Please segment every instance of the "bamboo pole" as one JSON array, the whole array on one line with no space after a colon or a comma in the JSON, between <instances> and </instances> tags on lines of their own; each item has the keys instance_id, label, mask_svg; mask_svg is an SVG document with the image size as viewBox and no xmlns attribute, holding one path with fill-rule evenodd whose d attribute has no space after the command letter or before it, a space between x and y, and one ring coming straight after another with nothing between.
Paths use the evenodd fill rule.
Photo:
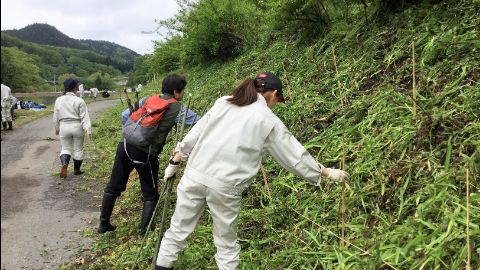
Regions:
<instances>
[{"instance_id":1,"label":"bamboo pole","mask_svg":"<svg viewBox=\"0 0 480 270\"><path fill-rule=\"evenodd\" d=\"M345 198L345 189L346 185L344 180L342 183L342 187L339 207L340 219L340 225L341 237L345 239L345 233L344 222L345 224L344 216L345 208L344 204ZM341 103L342 109L345 105L345 101L344 100L342 88L339 78L339 74L336 59L335 51L333 45L332 47L332 51L335 69L338 88L340 93ZM344 145L345 141L345 137L343 134L342 141L342 150L341 169L345 171L345 152ZM340 245L343 246L345 242L340 242Z\"/></svg>"},{"instance_id":2,"label":"bamboo pole","mask_svg":"<svg viewBox=\"0 0 480 270\"><path fill-rule=\"evenodd\" d=\"M413 76L412 81L413 81L412 85L412 89L413 105L413 114L415 117L416 113L416 98L417 92L416 85L416 81L415 62L415 45L413 40L412 42L412 62Z\"/></svg>"},{"instance_id":3,"label":"bamboo pole","mask_svg":"<svg viewBox=\"0 0 480 270\"><path fill-rule=\"evenodd\" d=\"M469 223L470 225L469 216L469 204L470 206L469 199L470 195L469 188L469 171L467 167L466 172L466 226L467 246L467 255L466 270L471 270L470 262L471 260L471 255L470 240Z\"/></svg>"},{"instance_id":4,"label":"bamboo pole","mask_svg":"<svg viewBox=\"0 0 480 270\"><path fill-rule=\"evenodd\" d=\"M270 191L268 182L266 176L266 174L263 164L261 164L261 170L263 179L266 189L267 192L269 197L269 201L271 204L272 200L272 196Z\"/></svg>"},{"instance_id":5,"label":"bamboo pole","mask_svg":"<svg viewBox=\"0 0 480 270\"><path fill-rule=\"evenodd\" d=\"M345 213L345 190L346 186L345 179L342 183L342 188L341 193L340 204L341 224L341 237L344 238L345 238L345 225L344 227L345 221L344 217ZM344 139L344 135L343 137L342 151L341 168L343 170L345 170L345 148L344 143L345 143ZM341 244L342 246L344 242L342 240Z\"/></svg>"},{"instance_id":6,"label":"bamboo pole","mask_svg":"<svg viewBox=\"0 0 480 270\"><path fill-rule=\"evenodd\" d=\"M338 87L340 94L341 101L342 107L344 106L344 102L343 93L340 81L339 80L339 76L338 69L336 61L336 57L334 48L332 45L332 51L334 63L336 74L336 78Z\"/></svg>"}]
</instances>

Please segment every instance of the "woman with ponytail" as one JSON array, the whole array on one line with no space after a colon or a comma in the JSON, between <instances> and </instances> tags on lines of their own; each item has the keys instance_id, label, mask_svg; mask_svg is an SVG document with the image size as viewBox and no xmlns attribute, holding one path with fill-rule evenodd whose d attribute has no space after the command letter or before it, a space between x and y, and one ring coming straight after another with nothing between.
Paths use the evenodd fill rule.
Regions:
<instances>
[{"instance_id":1,"label":"woman with ponytail","mask_svg":"<svg viewBox=\"0 0 480 270\"><path fill-rule=\"evenodd\" d=\"M270 153L284 168L318 186L322 176L341 182L349 176L346 172L338 169L326 168L315 160L302 145L295 139L282 122L271 110L278 102L285 103L281 80L270 72L259 73L255 79L248 79L244 81L233 90L232 96L224 97L217 100L214 105L177 146L175 155L171 159L165 171L165 179L172 177L178 169L179 162L188 160L184 174L177 188L177 201L170 228L166 231L160 247L156 263L156 269L171 269L179 254L183 250L187 236L193 231L206 206L210 209L213 223L213 238L217 249L215 259L219 269L237 269L239 262L240 246L237 240L237 222L241 204L242 192L251 184L251 178L257 174L260 167L263 153ZM206 268L197 264L196 268Z\"/></svg>"},{"instance_id":2,"label":"woman with ponytail","mask_svg":"<svg viewBox=\"0 0 480 270\"><path fill-rule=\"evenodd\" d=\"M60 140L62 147L60 155L61 166L60 173L60 178L66 178L68 165L72 156L74 161L74 175L78 175L84 172L80 170L83 160L83 155L84 133L91 134L91 123L86 104L82 98L77 97L74 92L78 91L79 84L77 80L69 78L64 81L64 95L56 98L53 116L53 120L56 134L60 136Z\"/></svg>"}]
</instances>

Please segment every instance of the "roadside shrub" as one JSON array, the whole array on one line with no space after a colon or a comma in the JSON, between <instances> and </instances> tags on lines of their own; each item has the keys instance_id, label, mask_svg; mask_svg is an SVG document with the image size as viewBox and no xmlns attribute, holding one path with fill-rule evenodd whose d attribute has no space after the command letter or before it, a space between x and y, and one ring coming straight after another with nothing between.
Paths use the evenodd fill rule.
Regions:
<instances>
[{"instance_id":1,"label":"roadside shrub","mask_svg":"<svg viewBox=\"0 0 480 270\"><path fill-rule=\"evenodd\" d=\"M175 35L165 41L160 42L156 42L155 46L155 50L153 55L146 60L149 67L149 74L160 73L167 73L174 70L178 69L180 66L180 57L182 53L183 49L182 43L185 39L179 35Z\"/></svg>"},{"instance_id":2,"label":"roadside shrub","mask_svg":"<svg viewBox=\"0 0 480 270\"><path fill-rule=\"evenodd\" d=\"M192 4L182 5L181 11L172 19L158 22L161 25L181 34L183 38L183 53L181 59L183 64L197 64L206 63L217 60L226 60L236 56L243 52L253 40L256 33L257 19L257 11L254 4L250 1L244 0L234 1L212 0L203 0Z\"/></svg>"},{"instance_id":3,"label":"roadside shrub","mask_svg":"<svg viewBox=\"0 0 480 270\"><path fill-rule=\"evenodd\" d=\"M295 37L299 37L303 39L307 38L312 40L324 34L329 30L331 22L328 9L329 5L329 0L278 0L273 4L271 18L271 22L274 30L281 31L286 34Z\"/></svg>"}]
</instances>

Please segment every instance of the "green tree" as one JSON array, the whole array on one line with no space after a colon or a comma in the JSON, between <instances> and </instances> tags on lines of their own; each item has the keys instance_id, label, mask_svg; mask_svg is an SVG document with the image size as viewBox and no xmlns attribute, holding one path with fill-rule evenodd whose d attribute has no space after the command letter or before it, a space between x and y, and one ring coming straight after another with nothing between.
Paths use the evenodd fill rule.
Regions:
<instances>
[{"instance_id":1,"label":"green tree","mask_svg":"<svg viewBox=\"0 0 480 270\"><path fill-rule=\"evenodd\" d=\"M181 56L183 52L183 45L186 39L178 35L176 35L171 37L165 41L155 43L155 50L153 55L145 59L148 65L149 69L149 74L160 73L166 73L175 70L179 68L181 63Z\"/></svg>"},{"instance_id":2,"label":"green tree","mask_svg":"<svg viewBox=\"0 0 480 270\"><path fill-rule=\"evenodd\" d=\"M280 32L289 36L300 37L305 40L306 39L311 40L316 38L327 32L330 29L331 21L329 9L331 0L279 0L272 3L270 15L271 24L275 32ZM346 0L347 2L351 0Z\"/></svg>"},{"instance_id":3,"label":"green tree","mask_svg":"<svg viewBox=\"0 0 480 270\"><path fill-rule=\"evenodd\" d=\"M13 91L24 91L30 88L37 90L44 85L44 81L40 77L40 70L34 57L22 51L15 47L5 47L1 46L1 82L11 87Z\"/></svg>"},{"instance_id":4,"label":"green tree","mask_svg":"<svg viewBox=\"0 0 480 270\"><path fill-rule=\"evenodd\" d=\"M150 56L149 55L145 55L135 59L134 68L130 79L129 82L130 85L135 85L139 83L144 84L147 82L147 79L149 75L149 67L147 63L147 59L148 60Z\"/></svg>"},{"instance_id":5,"label":"green tree","mask_svg":"<svg viewBox=\"0 0 480 270\"><path fill-rule=\"evenodd\" d=\"M85 82L88 87L95 87L99 89L100 90L105 90L114 89L116 85L113 79L112 78L108 73L104 73L99 71L90 75L86 80Z\"/></svg>"},{"instance_id":6,"label":"green tree","mask_svg":"<svg viewBox=\"0 0 480 270\"><path fill-rule=\"evenodd\" d=\"M184 37L182 62L195 64L207 62L213 60L225 60L236 56L245 50L254 39L257 33L256 29L258 25L258 14L255 4L248 0L204 0L198 2L181 5L181 11L173 18L168 20L160 21L160 26L164 26Z\"/></svg>"}]
</instances>

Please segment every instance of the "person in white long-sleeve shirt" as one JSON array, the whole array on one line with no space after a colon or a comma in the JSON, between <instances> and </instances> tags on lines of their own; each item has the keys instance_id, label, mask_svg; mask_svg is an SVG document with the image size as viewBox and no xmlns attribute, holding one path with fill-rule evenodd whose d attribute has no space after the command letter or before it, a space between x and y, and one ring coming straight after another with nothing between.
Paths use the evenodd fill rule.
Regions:
<instances>
[{"instance_id":1,"label":"person in white long-sleeve shirt","mask_svg":"<svg viewBox=\"0 0 480 270\"><path fill-rule=\"evenodd\" d=\"M175 155L170 160L163 179L168 179L176 173L181 160L188 160L184 174L177 188L177 201L170 228L166 231L160 247L156 262L156 269L171 269L179 254L185 247L185 240L194 229L204 209L208 205L213 221L213 237L217 250L215 257L218 269L236 269L239 263L240 247L237 240L237 222L241 204L242 192L250 185L252 177L258 173L263 153L269 153L285 168L315 185L319 185L322 175L341 183L348 176L347 172L338 169L326 168L317 162L289 131L282 122L270 109L279 102L284 102L281 80L274 73L261 73L254 79L247 79L234 90L232 96L224 97L217 100L214 105L177 146Z\"/></svg>"},{"instance_id":2,"label":"person in white long-sleeve shirt","mask_svg":"<svg viewBox=\"0 0 480 270\"><path fill-rule=\"evenodd\" d=\"M65 91L63 96L58 97L55 102L53 118L56 134L60 136L60 140L62 147L60 158L62 166L60 172L60 178L66 178L68 165L72 156L74 161L74 175L82 174L81 167L83 160L83 155L84 133L91 134L91 123L87 107L85 101L81 98L76 96L74 92L78 90L78 81L74 79L69 78L64 81L64 87Z\"/></svg>"},{"instance_id":3,"label":"person in white long-sleeve shirt","mask_svg":"<svg viewBox=\"0 0 480 270\"><path fill-rule=\"evenodd\" d=\"M78 86L78 90L80 98L82 98L83 100L84 96L84 86L85 85L81 84Z\"/></svg>"},{"instance_id":4,"label":"person in white long-sleeve shirt","mask_svg":"<svg viewBox=\"0 0 480 270\"><path fill-rule=\"evenodd\" d=\"M92 96L93 94L93 99L96 100L97 95L99 91L97 88L92 88L90 89Z\"/></svg>"},{"instance_id":5,"label":"person in white long-sleeve shirt","mask_svg":"<svg viewBox=\"0 0 480 270\"><path fill-rule=\"evenodd\" d=\"M1 86L1 106L2 122L2 126L4 130L11 130L13 129L12 116L11 110L14 104L14 98L11 93L11 88L7 86L2 83ZM7 125L8 123L8 127L7 129Z\"/></svg>"}]
</instances>

